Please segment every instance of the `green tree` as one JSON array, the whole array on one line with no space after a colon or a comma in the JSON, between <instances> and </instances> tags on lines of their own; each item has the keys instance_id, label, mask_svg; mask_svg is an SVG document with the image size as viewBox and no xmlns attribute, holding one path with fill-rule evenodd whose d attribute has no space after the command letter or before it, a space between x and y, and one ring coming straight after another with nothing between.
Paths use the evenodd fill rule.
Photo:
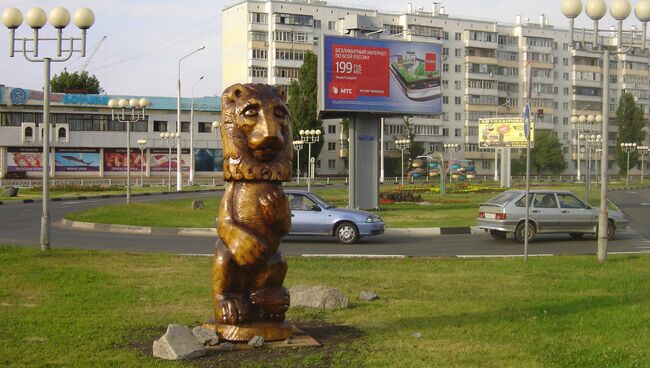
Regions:
<instances>
[{"instance_id":1,"label":"green tree","mask_svg":"<svg viewBox=\"0 0 650 368\"><path fill-rule=\"evenodd\" d=\"M408 152L408 157L413 159L418 156L423 155L425 151L423 142L415 142L415 127L412 121L412 117L408 116L404 116L404 134L406 139L410 140L410 144Z\"/></svg>"},{"instance_id":2,"label":"green tree","mask_svg":"<svg viewBox=\"0 0 650 368\"><path fill-rule=\"evenodd\" d=\"M288 105L292 119L293 138L300 139L299 130L323 130L323 121L318 119L317 110L317 56L309 51L305 54L303 64L298 71L298 80L291 81L288 91ZM308 147L305 145L304 149L300 151L300 158L301 172L305 172L308 164ZM322 135L320 141L312 144L312 157L318 158L323 144Z\"/></svg>"},{"instance_id":3,"label":"green tree","mask_svg":"<svg viewBox=\"0 0 650 368\"><path fill-rule=\"evenodd\" d=\"M642 144L645 134L644 127L643 110L635 103L633 95L626 93L621 96L616 114L618 128L618 132L615 151L615 158L619 168L619 174L624 176L627 172L627 153L622 150L620 146L621 143L633 143ZM630 155L630 167L634 167L637 163L639 156L637 151L633 151Z\"/></svg>"},{"instance_id":4,"label":"green tree","mask_svg":"<svg viewBox=\"0 0 650 368\"><path fill-rule=\"evenodd\" d=\"M557 138L551 131L535 131L534 140L534 147L530 149L531 157L530 163L531 167L531 171L538 175L547 172L556 175L561 173L567 166L562 150L562 146ZM516 168L521 168L525 174L526 151L522 150L523 153ZM513 172L517 171L513 166Z\"/></svg>"},{"instance_id":5,"label":"green tree","mask_svg":"<svg viewBox=\"0 0 650 368\"><path fill-rule=\"evenodd\" d=\"M65 70L61 73L54 76L51 80L51 92L84 94L102 94L104 91L95 75L89 75L86 71L70 73Z\"/></svg>"}]
</instances>

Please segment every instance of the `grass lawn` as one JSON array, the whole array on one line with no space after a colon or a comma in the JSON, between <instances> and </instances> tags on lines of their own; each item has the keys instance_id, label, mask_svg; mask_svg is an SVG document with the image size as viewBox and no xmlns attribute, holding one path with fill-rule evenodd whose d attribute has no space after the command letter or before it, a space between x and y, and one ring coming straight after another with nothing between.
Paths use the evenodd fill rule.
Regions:
<instances>
[{"instance_id":1,"label":"grass lawn","mask_svg":"<svg viewBox=\"0 0 650 368\"><path fill-rule=\"evenodd\" d=\"M178 323L193 326L211 317L210 284L211 258L155 254L133 254L57 249L44 254L37 249L0 246L0 366L132 367L185 366L253 367L650 367L650 255L612 255L604 267L599 266L594 256L552 257L533 257L526 263L521 259L460 259L428 258L389 260L290 258L286 286L323 284L341 289L351 297L351 308L337 311L317 311L291 308L287 318L301 326L311 326L313 332L325 325L324 347L261 352L256 354L227 353L186 363L164 362L149 356L152 342L163 334L167 324ZM377 302L361 302L355 297L363 290L373 290L381 296ZM327 343L329 335L339 335L338 343Z\"/></svg>"},{"instance_id":2,"label":"grass lawn","mask_svg":"<svg viewBox=\"0 0 650 368\"><path fill-rule=\"evenodd\" d=\"M206 228L214 226L214 220L217 215L220 198L215 192L214 199L205 201L206 207L202 210L191 210L191 199L175 200L166 200L155 203L133 203L129 206L122 204L102 206L81 212L67 214L66 218L71 220L101 223L110 223L141 226L174 227L193 227ZM452 194L442 197L438 194L425 190L421 191L423 203L396 203L381 205L379 213L389 228L475 226L479 204L496 195L499 189L495 187L495 191L467 194ZM313 191L339 207L348 207L348 192L346 188L325 186L314 188ZM553 185L535 185L532 189L552 189L570 190L580 197L584 198L584 185L554 183ZM592 187L590 198L591 205L599 205L599 191ZM381 191L391 191L397 189L396 185L383 185ZM621 184L612 184L613 188L621 187ZM423 184L418 184L417 188L424 188Z\"/></svg>"}]
</instances>

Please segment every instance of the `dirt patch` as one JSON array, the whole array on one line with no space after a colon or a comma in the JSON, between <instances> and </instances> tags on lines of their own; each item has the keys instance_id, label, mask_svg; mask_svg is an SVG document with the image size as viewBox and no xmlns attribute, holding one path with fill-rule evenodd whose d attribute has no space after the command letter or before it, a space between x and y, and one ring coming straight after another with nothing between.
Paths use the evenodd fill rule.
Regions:
<instances>
[{"instance_id":1,"label":"dirt patch","mask_svg":"<svg viewBox=\"0 0 650 368\"><path fill-rule=\"evenodd\" d=\"M268 349L262 348L249 351L232 351L209 355L205 357L189 361L189 365L197 367L209 367L232 368L253 365L262 365L266 367L286 367L285 362L290 361L293 366L326 368L333 366L333 359L339 350L352 350L351 342L362 338L361 332L353 327L342 325L326 324L319 321L293 322L299 328L322 344L322 347L293 347ZM151 358L153 354L152 349L153 341L163 335L167 326L153 329L142 330L137 333L140 337L137 341L133 341L129 344L129 348L137 350Z\"/></svg>"}]
</instances>

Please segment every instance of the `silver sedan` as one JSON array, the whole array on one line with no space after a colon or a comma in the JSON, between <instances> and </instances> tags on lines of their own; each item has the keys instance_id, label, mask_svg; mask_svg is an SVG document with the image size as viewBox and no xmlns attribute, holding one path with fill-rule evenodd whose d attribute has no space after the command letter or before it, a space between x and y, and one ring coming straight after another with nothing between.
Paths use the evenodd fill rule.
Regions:
<instances>
[{"instance_id":1,"label":"silver sedan","mask_svg":"<svg viewBox=\"0 0 650 368\"><path fill-rule=\"evenodd\" d=\"M536 234L559 233L568 233L573 239L579 239L585 234L597 234L599 210L582 201L569 191L535 190L530 192L529 201L529 227L528 240L533 239ZM525 234L525 190L507 190L479 206L478 227L489 232L494 239L505 239L508 233L514 233L515 240L523 242ZM627 227L627 221L621 212L609 209L607 236L611 241L617 230Z\"/></svg>"}]
</instances>

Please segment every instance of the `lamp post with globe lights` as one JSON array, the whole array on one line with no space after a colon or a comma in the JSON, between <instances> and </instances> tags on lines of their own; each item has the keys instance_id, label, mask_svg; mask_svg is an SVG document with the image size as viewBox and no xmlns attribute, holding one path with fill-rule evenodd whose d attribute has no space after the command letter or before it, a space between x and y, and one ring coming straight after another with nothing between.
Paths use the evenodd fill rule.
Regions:
<instances>
[{"instance_id":1,"label":"lamp post with globe lights","mask_svg":"<svg viewBox=\"0 0 650 368\"><path fill-rule=\"evenodd\" d=\"M309 163L308 167L307 184L307 188L310 192L310 184L311 180L314 176L314 170L312 161L311 156L311 145L320 141L321 130L319 129L317 130L300 130L299 134L302 141L308 144L308 157Z\"/></svg>"},{"instance_id":2,"label":"lamp post with globe lights","mask_svg":"<svg viewBox=\"0 0 650 368\"><path fill-rule=\"evenodd\" d=\"M396 140L395 143L395 147L399 150L401 151L401 164L400 168L401 174L401 185L403 188L404 184L404 167L403 163L404 159L404 150L409 149L410 147L410 140L408 139L404 139L400 140Z\"/></svg>"},{"instance_id":3,"label":"lamp post with globe lights","mask_svg":"<svg viewBox=\"0 0 650 368\"><path fill-rule=\"evenodd\" d=\"M139 147L141 155L140 158L140 187L144 187L143 181L144 177L143 173L144 167L146 164L146 162L144 154L144 150L146 149L147 141L146 139L141 139L137 142Z\"/></svg>"},{"instance_id":4,"label":"lamp post with globe lights","mask_svg":"<svg viewBox=\"0 0 650 368\"><path fill-rule=\"evenodd\" d=\"M296 154L297 160L297 164L296 169L297 169L296 173L297 177L297 183L299 183L300 175L300 152L304 147L304 142L301 140L295 140L292 142L294 150L298 153Z\"/></svg>"},{"instance_id":5,"label":"lamp post with globe lights","mask_svg":"<svg viewBox=\"0 0 650 368\"><path fill-rule=\"evenodd\" d=\"M42 171L43 175L42 190L42 210L40 236L40 247L43 252L50 249L49 183L50 129L50 74L52 62L64 62L70 59L74 53L80 53L82 58L86 56L86 32L94 24L95 16L89 8L80 8L75 11L72 17L73 22L81 31L80 37L63 37L63 30L70 24L71 16L67 9L61 7L57 7L51 10L48 16L43 9L36 7L29 9L25 16L25 21L33 30L33 37L16 37L15 30L19 28L23 21L23 15L19 9L10 6L4 10L0 18L3 24L9 29L10 37L9 55L13 58L16 52L22 53L26 60L33 62L42 62L44 66L43 111L43 148ZM39 57L39 46L41 42L56 42L56 57ZM40 37L39 30L49 21L56 30L56 38ZM66 43L67 47L62 46Z\"/></svg>"},{"instance_id":6,"label":"lamp post with globe lights","mask_svg":"<svg viewBox=\"0 0 650 368\"><path fill-rule=\"evenodd\" d=\"M592 36L589 43L586 38L586 31L582 30L582 37L579 41L574 39L574 22L583 10L582 0L562 0L561 11L569 20L569 29L570 49L574 52L576 41L580 46L580 52L585 52L595 54L603 60L602 95L602 144L600 172L601 178L601 188L598 233L598 260L601 264L607 261L607 247L608 219L607 196L608 185L607 180L608 144L609 140L608 133L609 110L610 54L622 55L631 51L633 47L637 47L644 51L647 51L646 42L647 21L650 21L650 0L639 0L635 7L635 15L642 23L642 40L640 45L635 45L635 29L625 33L630 35L628 45L623 48L623 20L629 17L631 10L631 3L627 0L612 0L609 9L611 15L617 22L616 31L604 30L599 30L599 20L604 17L607 11L607 5L604 0L586 0L585 12L593 21L594 26L590 31ZM617 42L615 51L611 51L609 47L602 45L598 32L615 32L614 36Z\"/></svg>"},{"instance_id":7,"label":"lamp post with globe lights","mask_svg":"<svg viewBox=\"0 0 650 368\"><path fill-rule=\"evenodd\" d=\"M641 184L645 183L644 182L644 156L650 152L650 147L645 145L643 146L638 146L637 149L641 158Z\"/></svg>"},{"instance_id":8,"label":"lamp post with globe lights","mask_svg":"<svg viewBox=\"0 0 650 368\"><path fill-rule=\"evenodd\" d=\"M576 153L577 171L577 175L576 181L579 182L582 180L581 171L581 141L584 137L581 128L587 121L590 125L595 122L599 124L602 122L602 115L598 114L599 115L575 115L571 117L571 122L576 128ZM578 114L582 111L589 107L591 105L587 105L587 106L580 110Z\"/></svg>"},{"instance_id":9,"label":"lamp post with globe lights","mask_svg":"<svg viewBox=\"0 0 650 368\"><path fill-rule=\"evenodd\" d=\"M171 191L171 169L173 161L172 154L172 145L175 140L177 141L181 138L180 132L167 132L159 134L163 141L167 141L168 147L168 163L167 161L168 169L168 190ZM177 160L177 171L178 169L179 163Z\"/></svg>"},{"instance_id":10,"label":"lamp post with globe lights","mask_svg":"<svg viewBox=\"0 0 650 368\"><path fill-rule=\"evenodd\" d=\"M595 153L596 148L602 145L602 138L600 134L596 135L593 134L582 137L585 139L587 150L587 170L586 187L585 194L586 202L588 203L590 198L591 186L592 159L592 150Z\"/></svg>"},{"instance_id":11,"label":"lamp post with globe lights","mask_svg":"<svg viewBox=\"0 0 650 368\"><path fill-rule=\"evenodd\" d=\"M453 153L459 150L460 146L457 144L450 143L448 144L444 144L444 148L449 154L448 166L449 174L449 182L451 186L452 180L452 172L451 167L453 159Z\"/></svg>"},{"instance_id":12,"label":"lamp post with globe lights","mask_svg":"<svg viewBox=\"0 0 650 368\"><path fill-rule=\"evenodd\" d=\"M149 101L145 98L138 99L133 97L129 100L122 98L118 100L111 98L108 102L108 107L111 108L111 118L118 121L126 124L127 141L126 144L127 152L126 156L127 168L126 203L130 204L131 191L130 180L130 166L131 161L130 148L131 143L130 138L130 127L132 123L145 119L145 108L149 105ZM130 108L130 114L126 114L126 110ZM115 113L115 108L119 108L119 112Z\"/></svg>"},{"instance_id":13,"label":"lamp post with globe lights","mask_svg":"<svg viewBox=\"0 0 650 368\"><path fill-rule=\"evenodd\" d=\"M624 142L626 143L621 143L620 146L622 151L627 153L626 175L626 187L629 187L629 182L630 174L629 176L630 164L630 153L631 153L637 150L637 145L638 144L634 143Z\"/></svg>"}]
</instances>

